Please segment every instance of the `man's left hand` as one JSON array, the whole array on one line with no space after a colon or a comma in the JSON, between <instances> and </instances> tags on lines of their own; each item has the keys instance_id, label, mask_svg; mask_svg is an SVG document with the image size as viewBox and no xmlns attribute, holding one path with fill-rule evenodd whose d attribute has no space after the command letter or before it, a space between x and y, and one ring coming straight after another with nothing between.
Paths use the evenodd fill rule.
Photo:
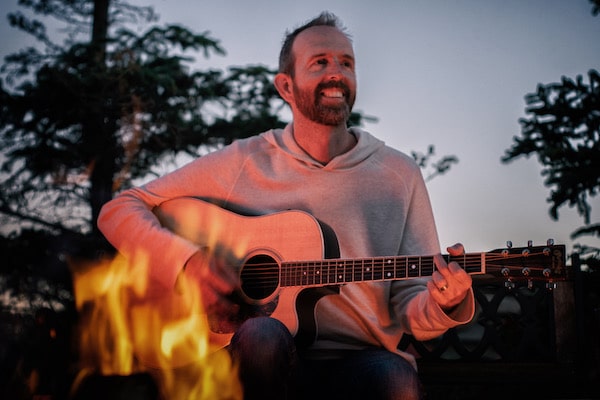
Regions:
<instances>
[{"instance_id":1,"label":"man's left hand","mask_svg":"<svg viewBox=\"0 0 600 400\"><path fill-rule=\"evenodd\" d=\"M458 263L453 261L447 264L445 260L441 255L435 255L434 260L436 268L432 275L432 279L426 283L431 295L444 311L449 311L462 302L467 295L472 285L472 279ZM464 254L464 248L462 244L458 243L446 249L451 256L460 256Z\"/></svg>"}]
</instances>

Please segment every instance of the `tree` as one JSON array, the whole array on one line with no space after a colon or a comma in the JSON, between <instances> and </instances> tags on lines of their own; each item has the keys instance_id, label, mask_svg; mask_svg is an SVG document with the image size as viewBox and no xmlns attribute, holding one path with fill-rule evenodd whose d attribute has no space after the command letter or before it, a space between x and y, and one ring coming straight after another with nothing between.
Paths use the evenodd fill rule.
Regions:
<instances>
[{"instance_id":1,"label":"tree","mask_svg":"<svg viewBox=\"0 0 600 400\"><path fill-rule=\"evenodd\" d=\"M586 224L572 233L572 238L576 239L584 235L600 237L600 223L591 221L591 210L590 199L597 195L600 188L600 112L600 74L593 69L588 72L588 84L581 75L573 79L564 76L560 82L547 84L539 84L536 92L525 95L527 118L520 119L521 129L521 137L515 137L513 146L507 150L501 161L508 163L522 156L537 155L538 161L543 165L542 175L546 177L545 185L551 188L550 196L547 200L551 203L550 214L553 219L559 219L559 208L565 205L575 208ZM594 268L600 264L600 248L577 245L583 256L583 262ZM596 16L600 11L600 0L590 0L594 5L592 12Z\"/></svg>"},{"instance_id":2,"label":"tree","mask_svg":"<svg viewBox=\"0 0 600 400\"><path fill-rule=\"evenodd\" d=\"M207 56L225 53L218 41L207 33L197 34L179 25L153 26L140 35L127 27L140 19L148 23L156 21L152 9L132 6L120 1L21 1L35 12L65 22L68 33L63 46L53 43L42 22L31 19L19 12L8 15L11 24L32 34L43 46L42 50L32 47L8 56L2 68L0 125L3 154L0 204L5 230L10 226L30 226L58 233L76 234L93 231L93 223L102 204L111 198L115 191L152 172L152 167L167 156L172 158L182 152L197 155L201 146L222 144L250 134L246 121L253 120L256 129L284 125L276 113L283 103L268 83L274 72L263 65L232 69L229 74L217 70L189 71L190 53L201 51Z\"/></svg>"}]
</instances>

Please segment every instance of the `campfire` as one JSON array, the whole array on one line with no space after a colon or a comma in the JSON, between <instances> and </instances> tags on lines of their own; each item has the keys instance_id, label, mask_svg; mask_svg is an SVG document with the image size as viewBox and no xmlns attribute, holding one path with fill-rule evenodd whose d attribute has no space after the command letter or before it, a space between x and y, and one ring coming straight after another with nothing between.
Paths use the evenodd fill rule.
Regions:
<instances>
[{"instance_id":1,"label":"campfire","mask_svg":"<svg viewBox=\"0 0 600 400\"><path fill-rule=\"evenodd\" d=\"M127 398L149 398L182 400L195 399L242 399L242 392L235 367L226 351L209 342L209 330L197 286L184 280L182 293L168 293L148 299L147 259L139 255L127 259L122 256L96 263L72 265L76 306L80 317L79 339L81 367L73 388L74 398L83 398L92 394L98 398L114 398L114 391L135 392ZM136 260L134 264L127 260Z\"/></svg>"}]
</instances>

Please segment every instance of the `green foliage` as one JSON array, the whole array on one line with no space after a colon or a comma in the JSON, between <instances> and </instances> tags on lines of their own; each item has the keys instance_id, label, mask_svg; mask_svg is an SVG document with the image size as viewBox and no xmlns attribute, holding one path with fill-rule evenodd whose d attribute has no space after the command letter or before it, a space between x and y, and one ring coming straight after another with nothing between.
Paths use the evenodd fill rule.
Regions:
<instances>
[{"instance_id":1,"label":"green foliage","mask_svg":"<svg viewBox=\"0 0 600 400\"><path fill-rule=\"evenodd\" d=\"M446 155L436 161L431 160L435 154L435 145L429 145L426 153L413 151L411 154L414 159L422 170L427 171L424 177L425 181L427 182L438 176L442 175L449 171L452 165L458 163L459 159L453 155Z\"/></svg>"},{"instance_id":2,"label":"green foliage","mask_svg":"<svg viewBox=\"0 0 600 400\"><path fill-rule=\"evenodd\" d=\"M503 162L508 162L522 155L528 156L535 153L543 167L542 174L546 177L545 184L553 189L549 200L552 204L550 212L554 219L558 219L558 209L565 204L576 207L586 224L590 223L590 205L587 197L595 196L600 188L600 120L600 74L592 69L589 73L589 84L584 83L581 75L575 80L563 77L561 82L538 86L537 92L526 95L527 108L526 112L532 116L520 120L522 128L522 137L514 137L515 143L503 158Z\"/></svg>"},{"instance_id":3,"label":"green foliage","mask_svg":"<svg viewBox=\"0 0 600 400\"><path fill-rule=\"evenodd\" d=\"M596 16L599 14L600 14L600 0L591 0L589 1L593 4L592 13L595 17Z\"/></svg>"},{"instance_id":4,"label":"green foliage","mask_svg":"<svg viewBox=\"0 0 600 400\"><path fill-rule=\"evenodd\" d=\"M559 83L540 84L535 93L528 94L525 98L527 105L526 112L529 116L520 120L522 128L520 137L515 137L513 146L507 151L502 161L509 162L521 156L537 155L538 160L543 167L542 174L545 178L545 185L552 189L548 200L551 204L550 214L553 219L558 219L560 206L567 205L576 209L586 225L572 234L574 238L584 235L600 236L600 223L592 223L590 199L598 194L600 187L600 112L600 74L594 70L588 72L589 83L584 82L583 76L578 76L575 80L565 77ZM597 248L595 253L587 248L588 253L597 254Z\"/></svg>"}]
</instances>

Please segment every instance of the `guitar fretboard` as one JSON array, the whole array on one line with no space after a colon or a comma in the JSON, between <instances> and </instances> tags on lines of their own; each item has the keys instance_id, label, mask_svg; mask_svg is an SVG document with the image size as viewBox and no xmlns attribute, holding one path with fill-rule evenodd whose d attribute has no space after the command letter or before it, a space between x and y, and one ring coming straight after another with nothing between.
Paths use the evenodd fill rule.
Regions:
<instances>
[{"instance_id":1,"label":"guitar fretboard","mask_svg":"<svg viewBox=\"0 0 600 400\"><path fill-rule=\"evenodd\" d=\"M354 282L383 281L390 280L400 280L431 276L435 270L434 260L432 256L400 256L398 257L383 257L352 259L337 259L296 262L284 262L281 266L281 286L285 287L302 286L310 287L311 286L336 285ZM458 257L444 256L446 262L457 261L466 272L470 274L485 273L485 253L463 255Z\"/></svg>"}]
</instances>

